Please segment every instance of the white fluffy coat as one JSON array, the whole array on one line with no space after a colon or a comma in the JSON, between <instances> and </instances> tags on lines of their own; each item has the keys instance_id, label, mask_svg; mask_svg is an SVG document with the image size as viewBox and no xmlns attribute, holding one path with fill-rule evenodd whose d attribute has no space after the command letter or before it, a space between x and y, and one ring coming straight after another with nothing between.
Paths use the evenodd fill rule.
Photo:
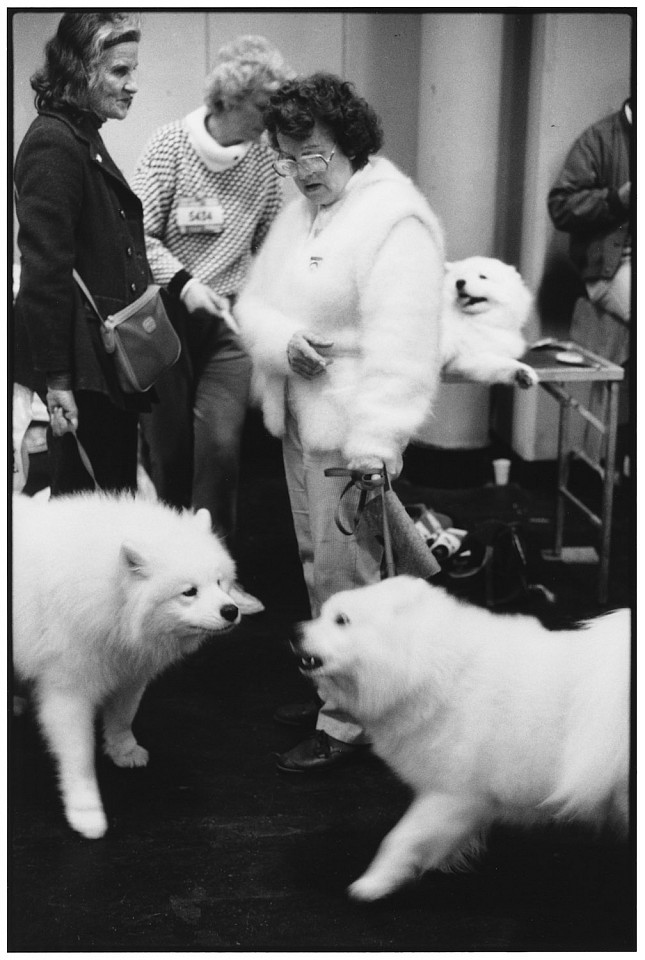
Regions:
<instances>
[{"instance_id":1,"label":"white fluffy coat","mask_svg":"<svg viewBox=\"0 0 645 960\"><path fill-rule=\"evenodd\" d=\"M236 578L232 558L212 532L208 510L180 514L157 502L98 494L82 494L45 501L14 495L13 512L13 650L16 675L33 684L41 726L58 766L61 793L68 823L87 838L101 837L108 828L94 771L94 718L102 710L105 751L119 767L146 765L148 752L136 742L130 727L147 684L172 663L197 649L206 638L228 631L240 618L239 611L227 593Z\"/></svg>"},{"instance_id":2,"label":"white fluffy coat","mask_svg":"<svg viewBox=\"0 0 645 960\"><path fill-rule=\"evenodd\" d=\"M322 697L353 715L365 730L377 754L412 788L415 797L407 813L383 842L369 870L349 888L354 897L368 901L382 897L426 870L462 864L479 846L487 828L498 820L525 825L550 819L579 819L597 826L607 821L624 831L628 814L630 647L630 617L627 609L590 621L577 631L549 632L536 620L527 616L495 614L454 599L442 589L408 577L398 577L361 589L337 594L324 605L319 619L303 626L297 648L303 671L315 682Z\"/></svg>"},{"instance_id":3,"label":"white fluffy coat","mask_svg":"<svg viewBox=\"0 0 645 960\"><path fill-rule=\"evenodd\" d=\"M291 202L277 218L253 266L247 284L234 310L254 365L254 392L262 404L266 426L277 437L285 433L285 390L296 413L305 449L340 450L348 461L377 456L392 467L429 410L439 379L439 318L443 269L443 239L439 223L418 189L385 158L376 158L351 178L344 197L314 220L317 209L302 196ZM305 330L335 341L329 353L335 362L311 382L291 373L287 359L287 345L294 332Z\"/></svg>"}]
</instances>

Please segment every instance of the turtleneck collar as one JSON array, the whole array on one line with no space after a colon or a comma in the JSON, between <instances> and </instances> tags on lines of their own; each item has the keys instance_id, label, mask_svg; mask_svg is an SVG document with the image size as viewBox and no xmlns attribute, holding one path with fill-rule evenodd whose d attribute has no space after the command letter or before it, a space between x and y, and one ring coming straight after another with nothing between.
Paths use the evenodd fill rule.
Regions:
<instances>
[{"instance_id":1,"label":"turtleneck collar","mask_svg":"<svg viewBox=\"0 0 645 960\"><path fill-rule=\"evenodd\" d=\"M187 133L192 147L201 160L210 171L220 173L234 166L244 158L253 144L250 141L230 146L223 146L211 136L206 127L207 108L202 106L188 115L182 121Z\"/></svg>"}]
</instances>

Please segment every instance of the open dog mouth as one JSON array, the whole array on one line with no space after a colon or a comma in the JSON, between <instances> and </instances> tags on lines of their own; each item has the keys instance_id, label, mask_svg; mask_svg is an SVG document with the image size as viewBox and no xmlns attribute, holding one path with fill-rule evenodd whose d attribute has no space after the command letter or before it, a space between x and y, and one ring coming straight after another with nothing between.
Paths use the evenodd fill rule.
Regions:
<instances>
[{"instance_id":1,"label":"open dog mouth","mask_svg":"<svg viewBox=\"0 0 645 960\"><path fill-rule=\"evenodd\" d=\"M299 667L302 672L310 672L322 667L323 663L322 659L312 655L304 656L299 657Z\"/></svg>"},{"instance_id":2,"label":"open dog mouth","mask_svg":"<svg viewBox=\"0 0 645 960\"><path fill-rule=\"evenodd\" d=\"M479 297L471 296L462 292L458 293L458 300L462 306L471 306L487 302L487 297Z\"/></svg>"},{"instance_id":3,"label":"open dog mouth","mask_svg":"<svg viewBox=\"0 0 645 960\"><path fill-rule=\"evenodd\" d=\"M184 636L191 638L200 637L205 639L210 637L219 636L230 632L235 629L235 627L239 625L236 621L231 623L227 623L222 626L196 626L186 631Z\"/></svg>"}]
</instances>

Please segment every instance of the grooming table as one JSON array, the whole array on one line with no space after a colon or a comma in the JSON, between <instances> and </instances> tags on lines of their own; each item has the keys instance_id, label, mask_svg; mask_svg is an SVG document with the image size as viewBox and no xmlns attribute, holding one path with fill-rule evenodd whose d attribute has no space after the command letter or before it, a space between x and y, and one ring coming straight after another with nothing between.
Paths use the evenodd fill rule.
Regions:
<instances>
[{"instance_id":1,"label":"grooming table","mask_svg":"<svg viewBox=\"0 0 645 960\"><path fill-rule=\"evenodd\" d=\"M539 385L560 404L557 461L558 465L557 492L553 551L547 554L552 560L562 557L565 507L567 501L577 508L599 532L598 602L603 606L607 602L615 471L615 463L618 417L618 383L624 379L624 370L619 366L595 354L573 341L561 341L547 338L538 342L520 359L534 368L539 380ZM573 457L581 459L602 478L602 502L600 514L596 514L591 508L572 493L568 486L570 462ZM573 410L598 431L604 439L604 464L596 463L582 451L568 447L570 415ZM603 423L566 389L571 383L604 382L607 395ZM558 361L557 354L578 354L579 360L575 364ZM458 376L447 374L443 379L448 383L469 382Z\"/></svg>"},{"instance_id":2,"label":"grooming table","mask_svg":"<svg viewBox=\"0 0 645 960\"><path fill-rule=\"evenodd\" d=\"M535 369L541 387L560 404L557 459L558 467L557 492L553 551L551 556L556 559L562 556L565 507L567 501L577 508L599 532L598 600L602 606L607 603L615 472L619 382L624 379L624 370L619 366L595 354L573 341L556 341L547 339L534 346L521 359ZM570 461L574 457L581 459L602 478L602 498L600 514L595 513L589 506L573 494L568 485ZM596 463L581 450L568 447L570 415L573 410L595 428L604 439L604 464ZM604 421L600 420L589 411L581 401L571 395L568 388L571 383L601 382L605 386L607 402L604 407ZM576 363L560 362L558 354L570 355L575 354L582 358Z\"/></svg>"}]
</instances>

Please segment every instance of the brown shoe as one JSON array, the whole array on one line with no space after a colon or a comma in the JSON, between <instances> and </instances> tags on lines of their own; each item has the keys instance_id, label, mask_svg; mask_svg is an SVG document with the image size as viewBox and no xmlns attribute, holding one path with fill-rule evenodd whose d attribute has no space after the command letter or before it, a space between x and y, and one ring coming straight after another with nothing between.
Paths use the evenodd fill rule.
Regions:
<instances>
[{"instance_id":1,"label":"brown shoe","mask_svg":"<svg viewBox=\"0 0 645 960\"><path fill-rule=\"evenodd\" d=\"M306 702L293 703L282 706L276 709L273 718L277 723L295 727L315 728L316 721L321 704L319 700L313 699Z\"/></svg>"},{"instance_id":2,"label":"brown shoe","mask_svg":"<svg viewBox=\"0 0 645 960\"><path fill-rule=\"evenodd\" d=\"M356 759L366 751L366 745L349 744L331 737L324 731L317 729L313 735L287 752L277 756L277 768L280 772L303 774L320 772Z\"/></svg>"}]
</instances>

